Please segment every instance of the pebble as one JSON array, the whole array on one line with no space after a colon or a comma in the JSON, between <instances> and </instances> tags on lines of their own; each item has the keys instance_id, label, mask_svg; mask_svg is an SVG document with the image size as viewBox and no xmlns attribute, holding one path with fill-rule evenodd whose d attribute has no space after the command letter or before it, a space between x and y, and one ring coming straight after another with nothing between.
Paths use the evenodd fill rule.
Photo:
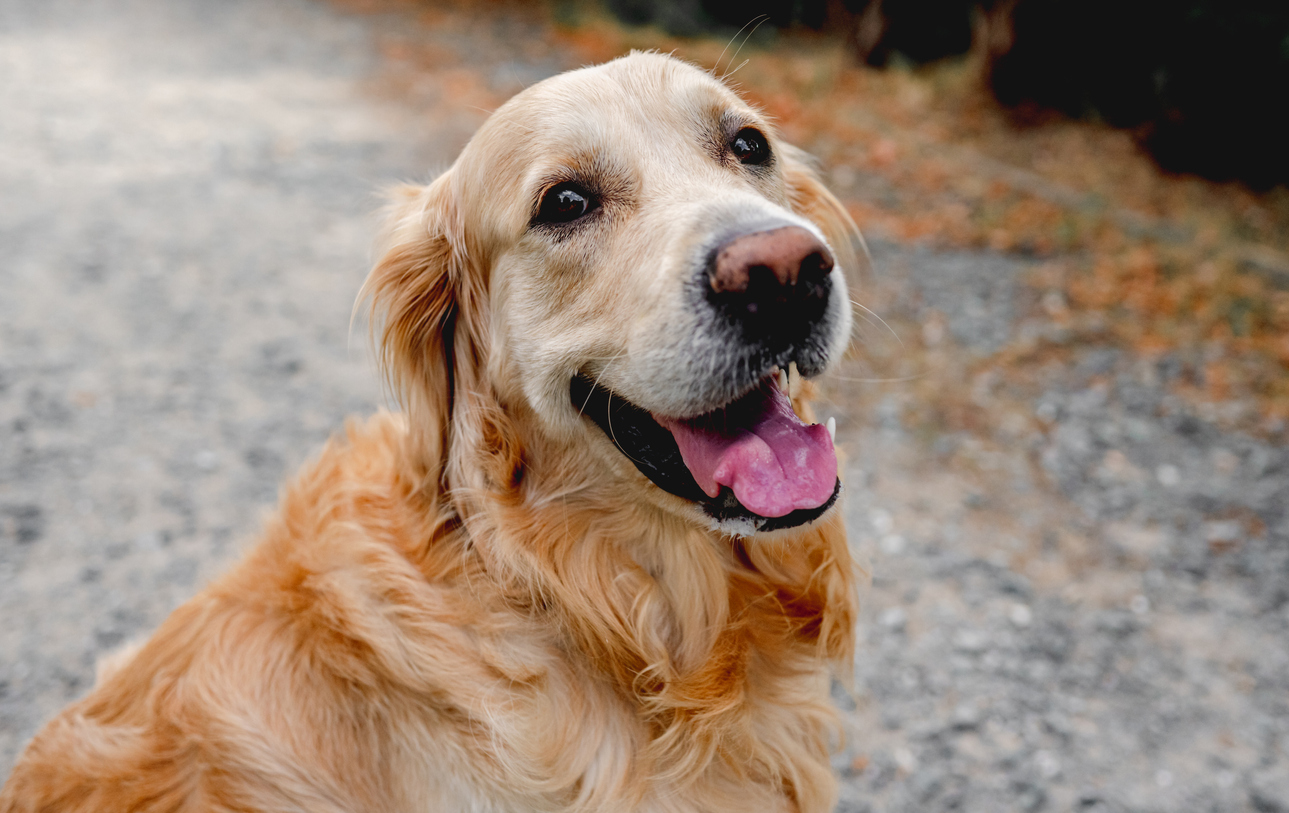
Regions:
<instances>
[{"instance_id":1,"label":"pebble","mask_svg":"<svg viewBox=\"0 0 1289 813\"><path fill-rule=\"evenodd\" d=\"M1218 543L1231 543L1239 540L1242 535L1242 528L1240 522L1233 520L1219 520L1206 522L1203 527L1205 540L1211 544Z\"/></svg>"},{"instance_id":2,"label":"pebble","mask_svg":"<svg viewBox=\"0 0 1289 813\"><path fill-rule=\"evenodd\" d=\"M1035 755L1035 765L1042 776L1047 779L1051 779L1057 776L1061 771L1060 761L1050 751L1044 750L1038 750Z\"/></svg>"},{"instance_id":3,"label":"pebble","mask_svg":"<svg viewBox=\"0 0 1289 813\"><path fill-rule=\"evenodd\" d=\"M212 471L218 466L218 457L217 453L211 450L201 450L194 455L194 463L199 470L206 471Z\"/></svg>"},{"instance_id":4,"label":"pebble","mask_svg":"<svg viewBox=\"0 0 1289 813\"><path fill-rule=\"evenodd\" d=\"M878 619L878 623L884 628L891 631L902 631L905 627L907 620L907 613L903 608L897 607L891 607L883 610Z\"/></svg>"},{"instance_id":5,"label":"pebble","mask_svg":"<svg viewBox=\"0 0 1289 813\"><path fill-rule=\"evenodd\" d=\"M954 645L956 649L969 653L979 653L988 648L990 641L989 637L985 632L978 630L962 630L954 636Z\"/></svg>"},{"instance_id":6,"label":"pebble","mask_svg":"<svg viewBox=\"0 0 1289 813\"><path fill-rule=\"evenodd\" d=\"M952 727L958 730L967 730L974 729L980 725L983 717L981 709L974 702L963 702L956 706L951 716Z\"/></svg>"},{"instance_id":7,"label":"pebble","mask_svg":"<svg viewBox=\"0 0 1289 813\"><path fill-rule=\"evenodd\" d=\"M1019 628L1027 628L1032 622L1032 612L1030 608L1023 604L1013 604L1009 611L1008 616L1012 624Z\"/></svg>"},{"instance_id":8,"label":"pebble","mask_svg":"<svg viewBox=\"0 0 1289 813\"><path fill-rule=\"evenodd\" d=\"M902 771L907 774L912 774L918 768L918 761L916 757L910 749L906 747L898 747L893 751L892 756L896 766Z\"/></svg>"},{"instance_id":9,"label":"pebble","mask_svg":"<svg viewBox=\"0 0 1289 813\"><path fill-rule=\"evenodd\" d=\"M904 552L906 544L904 537L897 534L888 534L882 537L880 544L881 550L888 555L898 555Z\"/></svg>"}]
</instances>

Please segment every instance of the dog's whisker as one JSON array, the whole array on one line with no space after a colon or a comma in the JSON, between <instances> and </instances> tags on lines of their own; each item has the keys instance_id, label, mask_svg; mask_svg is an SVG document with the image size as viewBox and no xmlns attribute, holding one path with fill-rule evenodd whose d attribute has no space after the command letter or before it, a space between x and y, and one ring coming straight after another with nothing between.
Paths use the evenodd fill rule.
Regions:
<instances>
[{"instance_id":1,"label":"dog's whisker","mask_svg":"<svg viewBox=\"0 0 1289 813\"><path fill-rule=\"evenodd\" d=\"M612 425L612 394L606 402L606 420L609 430L609 434L615 445L622 453L626 457L634 462L639 462L635 457L628 453L626 449L618 441Z\"/></svg>"},{"instance_id":2,"label":"dog's whisker","mask_svg":"<svg viewBox=\"0 0 1289 813\"><path fill-rule=\"evenodd\" d=\"M583 415L595 388L599 383L607 369L627 351L625 347L606 362L595 379L589 392L582 406L579 410L579 418Z\"/></svg>"},{"instance_id":3,"label":"dog's whisker","mask_svg":"<svg viewBox=\"0 0 1289 813\"><path fill-rule=\"evenodd\" d=\"M722 79L727 79L731 76L738 72L741 68L745 66L750 62L750 58L746 59L735 68L731 71L723 76Z\"/></svg>"},{"instance_id":4,"label":"dog's whisker","mask_svg":"<svg viewBox=\"0 0 1289 813\"><path fill-rule=\"evenodd\" d=\"M723 49L718 58L708 73L714 77L716 71L729 48L748 26L758 22L756 21L768 15L758 15L747 22L732 36Z\"/></svg>"},{"instance_id":5,"label":"dog's whisker","mask_svg":"<svg viewBox=\"0 0 1289 813\"><path fill-rule=\"evenodd\" d=\"M852 342L865 343L887 335L888 331L878 320L866 314L858 313L852 327Z\"/></svg>"},{"instance_id":6,"label":"dog's whisker","mask_svg":"<svg viewBox=\"0 0 1289 813\"><path fill-rule=\"evenodd\" d=\"M587 362L596 361L601 361L610 362L615 361L621 357L625 351L621 350L612 355L600 356L586 356L582 358Z\"/></svg>"},{"instance_id":7,"label":"dog's whisker","mask_svg":"<svg viewBox=\"0 0 1289 813\"><path fill-rule=\"evenodd\" d=\"M904 348L904 343L895 330L875 312L853 298L849 300L853 306L859 309L864 314L867 321L870 317L886 329L899 344L901 348Z\"/></svg>"},{"instance_id":8,"label":"dog's whisker","mask_svg":"<svg viewBox=\"0 0 1289 813\"><path fill-rule=\"evenodd\" d=\"M500 127L512 133L525 136L529 136L536 132L535 128L516 122L498 120L494 118L490 120L488 126L493 127ZM465 105L469 108L482 112L489 113L485 108L472 105Z\"/></svg>"},{"instance_id":9,"label":"dog's whisker","mask_svg":"<svg viewBox=\"0 0 1289 813\"><path fill-rule=\"evenodd\" d=\"M742 42L731 57L728 64L732 64L743 48L763 23L769 20L769 15L763 14L758 18L754 18L756 24L748 33L744 38ZM732 71L727 70L721 77L722 81L727 79L740 69L747 64L750 60L746 60Z\"/></svg>"},{"instance_id":10,"label":"dog's whisker","mask_svg":"<svg viewBox=\"0 0 1289 813\"><path fill-rule=\"evenodd\" d=\"M922 379L928 376L929 372L925 371L917 374L901 377L879 378L866 378L842 376L835 373L825 373L823 377L832 380L850 383L868 383L872 384L889 383L905 383Z\"/></svg>"}]
</instances>

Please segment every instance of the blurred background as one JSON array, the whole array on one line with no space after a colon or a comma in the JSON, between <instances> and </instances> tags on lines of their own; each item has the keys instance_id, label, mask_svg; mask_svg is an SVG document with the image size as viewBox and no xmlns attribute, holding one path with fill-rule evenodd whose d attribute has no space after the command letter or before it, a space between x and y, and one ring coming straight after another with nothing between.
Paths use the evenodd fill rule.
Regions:
<instances>
[{"instance_id":1,"label":"blurred background","mask_svg":"<svg viewBox=\"0 0 1289 813\"><path fill-rule=\"evenodd\" d=\"M385 185L433 178L496 105L542 77L646 47L669 52L713 70L774 116L784 137L818 156L822 173L865 232L873 260L855 297L866 309L850 360L826 382L821 414L836 416L847 469L847 522L866 574L854 694L837 689L850 736L835 761L844 783L840 811L1289 811L1289 163L1289 5L1251 2L1055 0L602 0L442 0L6 0L0 6L0 657L0 777L39 724L92 685L95 659L149 630L250 544L281 483L351 416L384 404L362 324L350 329L350 306L366 271Z\"/></svg>"}]
</instances>

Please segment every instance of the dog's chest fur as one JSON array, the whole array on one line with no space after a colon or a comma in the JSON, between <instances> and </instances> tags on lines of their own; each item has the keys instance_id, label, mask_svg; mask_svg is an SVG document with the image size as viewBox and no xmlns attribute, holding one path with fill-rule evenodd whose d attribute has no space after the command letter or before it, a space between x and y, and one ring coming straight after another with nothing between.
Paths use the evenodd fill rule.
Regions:
<instances>
[{"instance_id":1,"label":"dog's chest fur","mask_svg":"<svg viewBox=\"0 0 1289 813\"><path fill-rule=\"evenodd\" d=\"M427 500L411 488L398 427L376 424L350 436L354 448L373 438L391 446L385 492L395 496L383 512L359 511L358 516L402 517L403 524L367 530L363 544L348 538L335 548L346 557L392 555L387 564L354 568L370 580L361 590L342 590L355 599L341 628L366 629L379 617L372 644L391 681L410 693L407 707L395 716L408 739L409 803L444 774L459 777L445 793L460 794L464 809L816 810L830 807L834 783L826 759L836 717L827 696L829 650L849 649L852 590L839 522L756 548L675 525L652 529L637 516L544 496L539 485L474 503L465 524L427 509ZM305 494L305 505L327 504L328 500ZM369 462L375 455L363 450L353 458Z\"/></svg>"}]
</instances>

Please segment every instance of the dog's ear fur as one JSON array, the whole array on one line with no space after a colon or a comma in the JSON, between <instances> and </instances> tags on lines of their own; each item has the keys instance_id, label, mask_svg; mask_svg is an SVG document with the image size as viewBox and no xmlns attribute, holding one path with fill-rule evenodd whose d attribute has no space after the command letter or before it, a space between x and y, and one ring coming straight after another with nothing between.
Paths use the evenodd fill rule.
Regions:
<instances>
[{"instance_id":1,"label":"dog's ear fur","mask_svg":"<svg viewBox=\"0 0 1289 813\"><path fill-rule=\"evenodd\" d=\"M452 432L452 417L460 393L474 390L484 355L482 324L486 281L478 269L473 267L461 219L453 199L450 171L427 186L405 185L394 190L389 218L376 261L359 298L369 302L371 327L380 365L387 381L405 411L427 487L442 490Z\"/></svg>"},{"instance_id":2,"label":"dog's ear fur","mask_svg":"<svg viewBox=\"0 0 1289 813\"><path fill-rule=\"evenodd\" d=\"M852 292L860 289L869 273L868 252L859 229L844 206L824 185L814 169L814 159L807 153L786 143L779 148L791 209L820 227L836 256L836 262L842 267Z\"/></svg>"}]
</instances>

